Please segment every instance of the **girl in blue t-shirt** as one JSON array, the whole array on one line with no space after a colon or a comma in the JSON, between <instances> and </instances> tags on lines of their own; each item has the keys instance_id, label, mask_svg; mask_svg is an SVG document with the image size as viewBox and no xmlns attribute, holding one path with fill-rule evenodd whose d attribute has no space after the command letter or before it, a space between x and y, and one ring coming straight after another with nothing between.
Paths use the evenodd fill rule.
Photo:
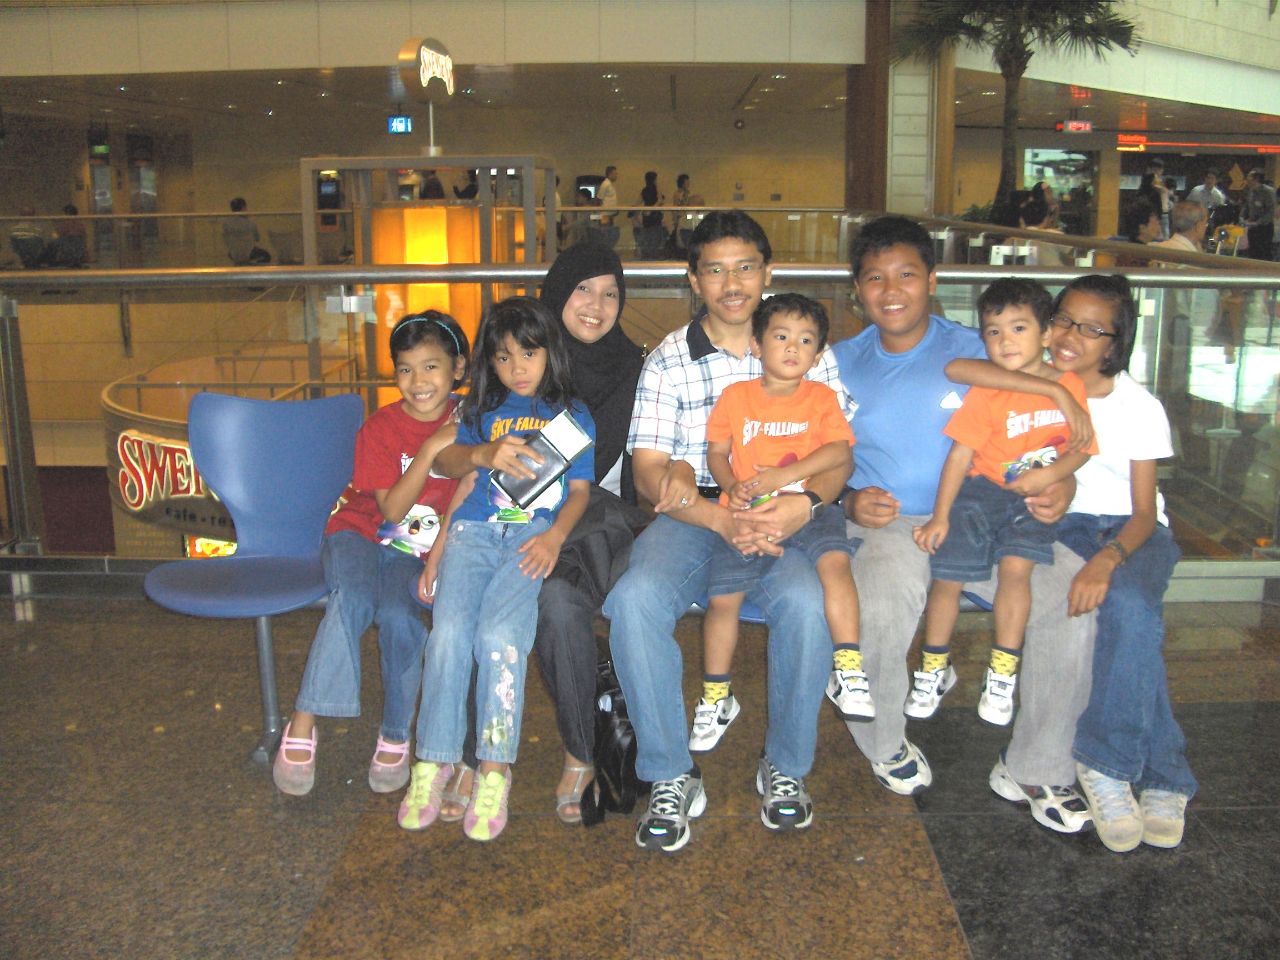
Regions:
<instances>
[{"instance_id":1,"label":"girl in blue t-shirt","mask_svg":"<svg viewBox=\"0 0 1280 960\"><path fill-rule=\"evenodd\" d=\"M568 356L559 319L539 301L515 296L490 308L479 330L473 366L454 447L444 453L474 469L461 484L420 580L422 599L437 597L425 660L411 784L398 812L398 824L409 830L424 829L438 818L445 788L464 750L467 693L472 669L476 671L477 772L463 822L466 835L477 840L493 840L505 826L512 771L519 741L527 658L535 636L538 594L543 580L554 570L562 545L586 507L593 474L593 457L581 454L563 476L522 509L497 487L492 474L501 471L531 477L526 461L519 458L525 439L565 409L594 440L594 424L585 406L571 398Z\"/></svg>"}]
</instances>

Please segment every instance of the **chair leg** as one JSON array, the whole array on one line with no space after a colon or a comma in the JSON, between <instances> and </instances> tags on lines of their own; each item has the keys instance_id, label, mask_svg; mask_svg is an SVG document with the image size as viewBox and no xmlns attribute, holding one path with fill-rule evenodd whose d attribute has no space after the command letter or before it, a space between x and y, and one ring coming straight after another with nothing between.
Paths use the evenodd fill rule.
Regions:
<instances>
[{"instance_id":1,"label":"chair leg","mask_svg":"<svg viewBox=\"0 0 1280 960\"><path fill-rule=\"evenodd\" d=\"M253 750L251 757L254 762L264 766L271 765L282 735L281 718L278 702L272 636L270 618L264 616L256 619L257 651L263 712L263 733L259 745Z\"/></svg>"}]
</instances>

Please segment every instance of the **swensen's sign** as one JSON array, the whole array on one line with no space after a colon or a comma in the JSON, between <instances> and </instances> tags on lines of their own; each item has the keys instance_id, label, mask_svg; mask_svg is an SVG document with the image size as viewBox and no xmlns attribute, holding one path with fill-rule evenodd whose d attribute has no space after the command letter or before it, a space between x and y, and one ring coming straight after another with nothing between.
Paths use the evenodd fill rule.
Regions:
<instances>
[{"instance_id":1,"label":"swensen's sign","mask_svg":"<svg viewBox=\"0 0 1280 960\"><path fill-rule=\"evenodd\" d=\"M163 436L141 431L121 418L118 423L109 425L109 466L112 500L122 509L139 518L190 533L227 539L234 538L234 528L225 508L207 486L195 465L185 438Z\"/></svg>"},{"instance_id":2,"label":"swensen's sign","mask_svg":"<svg viewBox=\"0 0 1280 960\"><path fill-rule=\"evenodd\" d=\"M449 96L453 94L455 89L453 61L443 44L437 40L429 38L420 41L414 40L408 41L401 49L398 59L401 79L407 90L413 91L420 99L430 99L429 82L437 78L442 81Z\"/></svg>"}]
</instances>

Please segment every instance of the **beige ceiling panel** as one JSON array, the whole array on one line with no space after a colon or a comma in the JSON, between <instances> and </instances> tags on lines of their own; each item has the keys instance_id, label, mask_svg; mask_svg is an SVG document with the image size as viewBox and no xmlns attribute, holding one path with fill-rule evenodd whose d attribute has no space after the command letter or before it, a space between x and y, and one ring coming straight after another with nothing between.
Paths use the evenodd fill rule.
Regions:
<instances>
[{"instance_id":1,"label":"beige ceiling panel","mask_svg":"<svg viewBox=\"0 0 1280 960\"><path fill-rule=\"evenodd\" d=\"M140 64L138 26L135 7L49 9L50 36L54 39L52 51L52 71L57 74L112 73L137 72Z\"/></svg>"},{"instance_id":2,"label":"beige ceiling panel","mask_svg":"<svg viewBox=\"0 0 1280 960\"><path fill-rule=\"evenodd\" d=\"M248 70L322 66L319 50L318 6L310 0L291 0L287 2L228 4L231 69Z\"/></svg>"},{"instance_id":3,"label":"beige ceiling panel","mask_svg":"<svg viewBox=\"0 0 1280 960\"><path fill-rule=\"evenodd\" d=\"M48 12L44 10L23 9L4 12L0 33L0 63L4 64L5 74L12 76L28 76L50 73L52 66L52 47Z\"/></svg>"},{"instance_id":4,"label":"beige ceiling panel","mask_svg":"<svg viewBox=\"0 0 1280 960\"><path fill-rule=\"evenodd\" d=\"M158 72L205 71L226 69L230 62L227 8L221 4L199 5L194 4L172 7L141 7L138 11L138 31L142 72Z\"/></svg>"},{"instance_id":5,"label":"beige ceiling panel","mask_svg":"<svg viewBox=\"0 0 1280 960\"><path fill-rule=\"evenodd\" d=\"M600 60L600 3L595 0L522 0L522 2L508 2L505 7L506 63L592 63Z\"/></svg>"},{"instance_id":6,"label":"beige ceiling panel","mask_svg":"<svg viewBox=\"0 0 1280 960\"><path fill-rule=\"evenodd\" d=\"M786 3L775 0L697 0L695 16L695 58L697 62L787 62L790 56L790 12L795 3Z\"/></svg>"},{"instance_id":7,"label":"beige ceiling panel","mask_svg":"<svg viewBox=\"0 0 1280 960\"><path fill-rule=\"evenodd\" d=\"M412 37L437 39L444 44L456 64L497 64L505 62L504 32L505 28L505 4L500 0L412 0Z\"/></svg>"},{"instance_id":8,"label":"beige ceiling panel","mask_svg":"<svg viewBox=\"0 0 1280 960\"><path fill-rule=\"evenodd\" d=\"M690 62L694 61L695 45L694 36L695 4L691 2L672 2L668 0L619 0L601 5L600 30L601 59L605 62Z\"/></svg>"},{"instance_id":9,"label":"beige ceiling panel","mask_svg":"<svg viewBox=\"0 0 1280 960\"><path fill-rule=\"evenodd\" d=\"M806 0L806 2L792 2L790 8L791 45L789 61L801 63L865 64L865 33L866 11L865 0Z\"/></svg>"},{"instance_id":10,"label":"beige ceiling panel","mask_svg":"<svg viewBox=\"0 0 1280 960\"><path fill-rule=\"evenodd\" d=\"M321 62L326 66L337 67L379 65L394 66L401 46L405 41L414 38L412 8L410 0L322 0L319 5L319 38Z\"/></svg>"}]
</instances>

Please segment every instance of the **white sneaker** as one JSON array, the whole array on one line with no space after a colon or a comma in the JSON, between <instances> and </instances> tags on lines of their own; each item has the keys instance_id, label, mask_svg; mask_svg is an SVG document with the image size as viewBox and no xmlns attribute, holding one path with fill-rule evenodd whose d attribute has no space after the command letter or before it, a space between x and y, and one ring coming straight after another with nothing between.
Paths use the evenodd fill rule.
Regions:
<instances>
[{"instance_id":1,"label":"white sneaker","mask_svg":"<svg viewBox=\"0 0 1280 960\"><path fill-rule=\"evenodd\" d=\"M1142 792L1139 801L1142 817L1142 842L1161 848L1175 848L1182 842L1185 825L1185 809L1189 799L1185 795L1158 789L1147 789Z\"/></svg>"},{"instance_id":2,"label":"white sneaker","mask_svg":"<svg viewBox=\"0 0 1280 960\"><path fill-rule=\"evenodd\" d=\"M957 675L954 667L949 664L942 669L934 671L915 671L913 687L904 706L904 714L911 719L928 719L934 716L945 694L954 687L957 681Z\"/></svg>"},{"instance_id":3,"label":"white sneaker","mask_svg":"<svg viewBox=\"0 0 1280 960\"><path fill-rule=\"evenodd\" d=\"M700 698L695 708L694 717L688 748L693 753L705 753L715 749L729 727L740 713L740 706L734 695L730 694L713 705Z\"/></svg>"},{"instance_id":4,"label":"white sneaker","mask_svg":"<svg viewBox=\"0 0 1280 960\"><path fill-rule=\"evenodd\" d=\"M931 769L923 753L914 744L904 739L900 751L884 763L870 762L873 773L883 786L895 793L906 796L920 794L932 784L932 774Z\"/></svg>"},{"instance_id":5,"label":"white sneaker","mask_svg":"<svg viewBox=\"0 0 1280 960\"><path fill-rule=\"evenodd\" d=\"M866 673L860 670L846 670L832 669L826 688L826 696L836 707L843 719L854 721L868 721L875 718L876 710L869 689L869 681Z\"/></svg>"},{"instance_id":6,"label":"white sneaker","mask_svg":"<svg viewBox=\"0 0 1280 960\"><path fill-rule=\"evenodd\" d=\"M1011 722L1014 711L1014 697L1017 681L1017 675L1007 675L1001 674L988 667L986 673L977 709L979 717L986 722L999 726L1006 726Z\"/></svg>"},{"instance_id":7,"label":"white sneaker","mask_svg":"<svg viewBox=\"0 0 1280 960\"><path fill-rule=\"evenodd\" d=\"M1104 846L1115 852L1127 852L1136 848L1142 841L1144 832L1143 813L1134 797L1129 783L1110 777L1077 761L1076 767L1079 783L1091 809L1096 831Z\"/></svg>"}]
</instances>

